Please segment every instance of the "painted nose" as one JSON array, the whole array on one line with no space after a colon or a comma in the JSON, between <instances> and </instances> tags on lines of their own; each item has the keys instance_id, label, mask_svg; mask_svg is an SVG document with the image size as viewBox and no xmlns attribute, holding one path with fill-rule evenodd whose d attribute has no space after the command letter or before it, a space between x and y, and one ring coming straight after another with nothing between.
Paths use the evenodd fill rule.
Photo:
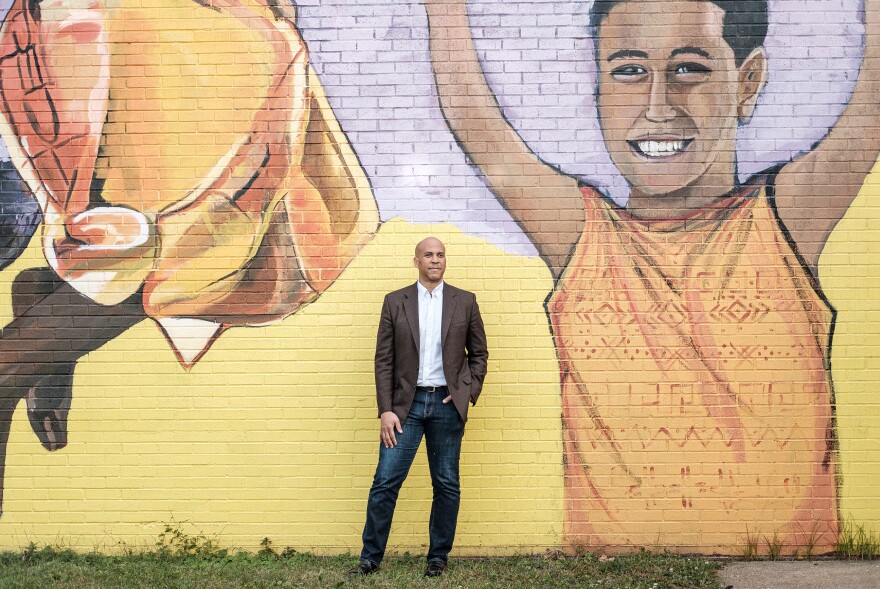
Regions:
<instances>
[{"instance_id":1,"label":"painted nose","mask_svg":"<svg viewBox=\"0 0 880 589\"><path fill-rule=\"evenodd\" d=\"M676 112L673 106L669 104L668 95L669 91L667 81L663 75L655 75L652 80L650 89L649 102L645 115L648 120L654 122L663 122L668 121L676 116Z\"/></svg>"}]
</instances>

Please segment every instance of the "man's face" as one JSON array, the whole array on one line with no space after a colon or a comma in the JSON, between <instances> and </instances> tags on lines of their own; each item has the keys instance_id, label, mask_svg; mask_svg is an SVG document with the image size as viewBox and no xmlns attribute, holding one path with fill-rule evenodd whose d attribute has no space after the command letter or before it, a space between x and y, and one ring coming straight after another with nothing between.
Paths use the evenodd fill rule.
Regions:
<instances>
[{"instance_id":1,"label":"man's face","mask_svg":"<svg viewBox=\"0 0 880 589\"><path fill-rule=\"evenodd\" d=\"M630 0L614 6L600 26L598 44L598 109L605 143L616 166L632 187L633 198L648 198L669 195L683 196L713 194L717 197L733 188L735 180L735 139L738 122L750 117L764 78L764 59L762 50L757 50L737 69L732 48L722 39L724 10L709 1Z\"/></svg>"},{"instance_id":2,"label":"man's face","mask_svg":"<svg viewBox=\"0 0 880 589\"><path fill-rule=\"evenodd\" d=\"M416 255L414 259L414 266L419 270L419 280L425 285L436 285L442 280L446 267L445 248L442 242L435 238L427 238L421 242L416 249Z\"/></svg>"}]
</instances>

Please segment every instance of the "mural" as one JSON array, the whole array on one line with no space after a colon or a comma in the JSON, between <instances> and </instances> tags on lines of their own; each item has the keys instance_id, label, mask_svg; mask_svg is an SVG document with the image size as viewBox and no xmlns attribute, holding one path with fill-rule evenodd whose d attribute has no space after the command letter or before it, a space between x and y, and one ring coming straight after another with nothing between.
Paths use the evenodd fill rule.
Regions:
<instances>
[{"instance_id":1,"label":"mural","mask_svg":"<svg viewBox=\"0 0 880 589\"><path fill-rule=\"evenodd\" d=\"M0 271L19 256L29 241L41 219L39 208L35 200L30 197L18 174L9 161L0 161L0 221L2 225L0 247Z\"/></svg>"},{"instance_id":2,"label":"mural","mask_svg":"<svg viewBox=\"0 0 880 589\"><path fill-rule=\"evenodd\" d=\"M357 548L375 449L372 359L381 295L412 280L411 247L426 234L439 234L450 250L449 281L478 293L492 351L487 386L465 435L462 514L457 551L479 555L520 549L617 550L660 546L684 552L738 554L747 541L779 535L785 552L832 550L842 522L853 513L876 524L876 384L880 267L849 270L857 252L878 252L875 167L880 146L878 0L534 0L393 0L0 0L0 316L0 537L6 544L63 538L88 551L105 538L150 546L170 517L226 544L256 548L262 538L327 554ZM393 536L410 551L420 543L431 489L414 484L403 495Z\"/></svg>"},{"instance_id":3,"label":"mural","mask_svg":"<svg viewBox=\"0 0 880 589\"><path fill-rule=\"evenodd\" d=\"M706 552L718 548L713 530L720 525L746 535L758 509L765 526L784 535L794 547L821 537L825 550L835 541L838 522L837 463L829 348L836 315L818 282L817 265L826 239L847 210L877 158L880 141L863 130L880 122L880 110L872 99L880 88L870 73L876 66L880 7L866 1L866 48L862 71L847 109L811 152L738 182L735 141L738 127L750 121L771 67L763 45L768 29L767 2L595 1L590 10L597 74L596 100L602 136L612 161L631 189L624 208L596 188L562 173L538 159L502 116L484 77L469 31L466 1L427 0L432 60L444 115L454 133L493 191L533 241L557 283L546 303L560 364L566 473L565 524L569 543L586 546L672 545Z\"/></svg>"},{"instance_id":4,"label":"mural","mask_svg":"<svg viewBox=\"0 0 880 589\"><path fill-rule=\"evenodd\" d=\"M157 30L131 31L125 19L145 17L132 8L106 6L99 2L19 0L11 6L0 33L0 90L3 118L0 131L16 168L42 210L41 242L49 268L24 272L17 277L12 292L15 319L2 330L0 458L4 457L11 418L17 400L25 398L31 426L47 450L64 447L76 361L147 317L157 322L184 367L192 367L228 327L270 324L295 312L331 285L374 232L379 218L367 179L331 111L294 24L293 7L272 2L227 0L187 3L180 17L211 18L234 42L248 42L263 60L250 76L206 60L198 77L237 74L235 91L209 105L162 88L163 61L153 46L164 41ZM213 162L186 158L179 148L202 129L211 136L197 145L214 145ZM212 125L191 126L177 115L194 117L207 106ZM33 213L13 227L13 234L27 238ZM147 74L155 85L131 89L130 78ZM134 64L116 57L136 47L144 56ZM188 49L203 56L214 49L193 44ZM214 118L221 109L229 116Z\"/></svg>"}]
</instances>

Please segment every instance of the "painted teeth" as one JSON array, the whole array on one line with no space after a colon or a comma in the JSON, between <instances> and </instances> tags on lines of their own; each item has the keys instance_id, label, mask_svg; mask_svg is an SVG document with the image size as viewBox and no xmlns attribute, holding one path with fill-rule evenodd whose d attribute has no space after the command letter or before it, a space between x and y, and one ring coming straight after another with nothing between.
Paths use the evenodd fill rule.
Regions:
<instances>
[{"instance_id":1,"label":"painted teeth","mask_svg":"<svg viewBox=\"0 0 880 589\"><path fill-rule=\"evenodd\" d=\"M683 151L686 144L682 139L677 141L638 141L637 146L642 153L650 157L660 157L669 155Z\"/></svg>"}]
</instances>

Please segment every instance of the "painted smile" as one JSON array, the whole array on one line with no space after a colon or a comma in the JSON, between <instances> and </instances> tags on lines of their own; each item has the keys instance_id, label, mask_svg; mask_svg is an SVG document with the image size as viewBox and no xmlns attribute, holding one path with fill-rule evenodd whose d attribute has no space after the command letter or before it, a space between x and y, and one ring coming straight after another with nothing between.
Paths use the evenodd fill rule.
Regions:
<instances>
[{"instance_id":1,"label":"painted smile","mask_svg":"<svg viewBox=\"0 0 880 589\"><path fill-rule=\"evenodd\" d=\"M664 158L674 156L686 150L693 141L693 139L678 139L674 140L628 140L627 142L636 153L647 158Z\"/></svg>"}]
</instances>

